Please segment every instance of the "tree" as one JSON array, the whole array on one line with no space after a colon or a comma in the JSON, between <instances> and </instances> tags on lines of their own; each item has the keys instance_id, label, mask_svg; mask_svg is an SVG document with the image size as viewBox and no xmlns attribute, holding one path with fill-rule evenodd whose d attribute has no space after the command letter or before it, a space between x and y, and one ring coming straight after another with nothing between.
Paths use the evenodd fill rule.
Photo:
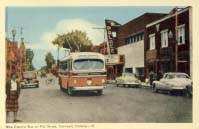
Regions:
<instances>
[{"instance_id":1,"label":"tree","mask_svg":"<svg viewBox=\"0 0 199 129\"><path fill-rule=\"evenodd\" d=\"M26 52L26 64L25 71L30 71L34 70L34 67L32 61L34 57L34 53L33 50L29 49L27 49Z\"/></svg>"},{"instance_id":2,"label":"tree","mask_svg":"<svg viewBox=\"0 0 199 129\"><path fill-rule=\"evenodd\" d=\"M52 42L54 45L58 45L59 49L61 47L70 49L72 52L79 51L89 51L92 46L92 44L91 40L88 39L86 32L78 31L80 30L77 30L73 31L69 33L60 35L59 33L57 36Z\"/></svg>"},{"instance_id":3,"label":"tree","mask_svg":"<svg viewBox=\"0 0 199 129\"><path fill-rule=\"evenodd\" d=\"M55 60L52 54L50 53L52 52L48 52L45 59L47 65L47 69L51 68L52 64L56 63L55 62Z\"/></svg>"}]
</instances>

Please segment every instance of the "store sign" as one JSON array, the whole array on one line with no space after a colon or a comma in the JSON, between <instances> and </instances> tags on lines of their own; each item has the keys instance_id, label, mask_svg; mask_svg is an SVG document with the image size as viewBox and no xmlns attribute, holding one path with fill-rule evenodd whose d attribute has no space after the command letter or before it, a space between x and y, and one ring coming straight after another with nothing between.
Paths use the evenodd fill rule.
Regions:
<instances>
[{"instance_id":1,"label":"store sign","mask_svg":"<svg viewBox=\"0 0 199 129\"><path fill-rule=\"evenodd\" d=\"M118 64L120 62L119 58L120 60L119 55L115 54L111 54L113 55L107 55L105 56L106 60L106 64Z\"/></svg>"},{"instance_id":2,"label":"store sign","mask_svg":"<svg viewBox=\"0 0 199 129\"><path fill-rule=\"evenodd\" d=\"M116 48L115 47L117 35L117 30L121 25L118 23L114 21L110 20L105 20L106 27L107 33L108 44L109 54L116 54Z\"/></svg>"}]
</instances>

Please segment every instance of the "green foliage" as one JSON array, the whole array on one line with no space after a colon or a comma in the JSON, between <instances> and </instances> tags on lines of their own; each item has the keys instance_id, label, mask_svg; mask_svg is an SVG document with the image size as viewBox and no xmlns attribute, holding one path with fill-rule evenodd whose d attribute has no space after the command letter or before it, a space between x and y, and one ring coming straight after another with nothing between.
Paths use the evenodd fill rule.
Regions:
<instances>
[{"instance_id":1,"label":"green foliage","mask_svg":"<svg viewBox=\"0 0 199 129\"><path fill-rule=\"evenodd\" d=\"M73 31L69 33L60 35L59 33L57 36L52 42L54 45L58 45L58 47L61 47L71 49L72 52L79 51L89 51L92 46L92 44L91 40L88 39L86 32L78 31L80 30L77 30Z\"/></svg>"},{"instance_id":2,"label":"green foliage","mask_svg":"<svg viewBox=\"0 0 199 129\"><path fill-rule=\"evenodd\" d=\"M55 60L51 52L48 52L45 59L47 66L47 68L51 68L52 64L56 63L55 62Z\"/></svg>"}]
</instances>

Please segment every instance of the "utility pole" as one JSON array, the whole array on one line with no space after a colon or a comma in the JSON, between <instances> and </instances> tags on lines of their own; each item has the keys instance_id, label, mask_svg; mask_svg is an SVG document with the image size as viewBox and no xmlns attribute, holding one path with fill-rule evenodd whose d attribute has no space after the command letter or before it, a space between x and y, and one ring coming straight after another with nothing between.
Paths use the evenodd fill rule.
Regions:
<instances>
[{"instance_id":1,"label":"utility pole","mask_svg":"<svg viewBox=\"0 0 199 129\"><path fill-rule=\"evenodd\" d=\"M175 47L175 68L177 73L178 71L178 13L177 8L176 6L176 10L175 14L176 12L175 19L175 28L176 32L175 30L176 35L175 40L176 38L175 42L176 40Z\"/></svg>"},{"instance_id":2,"label":"utility pole","mask_svg":"<svg viewBox=\"0 0 199 129\"><path fill-rule=\"evenodd\" d=\"M183 9L185 8L180 8L176 7L175 10L176 10L175 13L175 37L176 35L175 40L175 71L178 72L178 61L179 63L178 58L178 9L182 10Z\"/></svg>"}]
</instances>

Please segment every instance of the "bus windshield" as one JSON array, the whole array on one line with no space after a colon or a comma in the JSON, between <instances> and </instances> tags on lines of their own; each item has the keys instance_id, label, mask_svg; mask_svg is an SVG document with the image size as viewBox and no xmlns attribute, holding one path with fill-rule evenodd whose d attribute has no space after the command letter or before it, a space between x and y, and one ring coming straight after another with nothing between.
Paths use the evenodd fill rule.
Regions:
<instances>
[{"instance_id":1,"label":"bus windshield","mask_svg":"<svg viewBox=\"0 0 199 129\"><path fill-rule=\"evenodd\" d=\"M90 70L93 69L91 70L96 69L103 69L104 68L104 64L103 60L97 59L77 59L79 60L75 60L74 63L74 68L77 70Z\"/></svg>"}]
</instances>

